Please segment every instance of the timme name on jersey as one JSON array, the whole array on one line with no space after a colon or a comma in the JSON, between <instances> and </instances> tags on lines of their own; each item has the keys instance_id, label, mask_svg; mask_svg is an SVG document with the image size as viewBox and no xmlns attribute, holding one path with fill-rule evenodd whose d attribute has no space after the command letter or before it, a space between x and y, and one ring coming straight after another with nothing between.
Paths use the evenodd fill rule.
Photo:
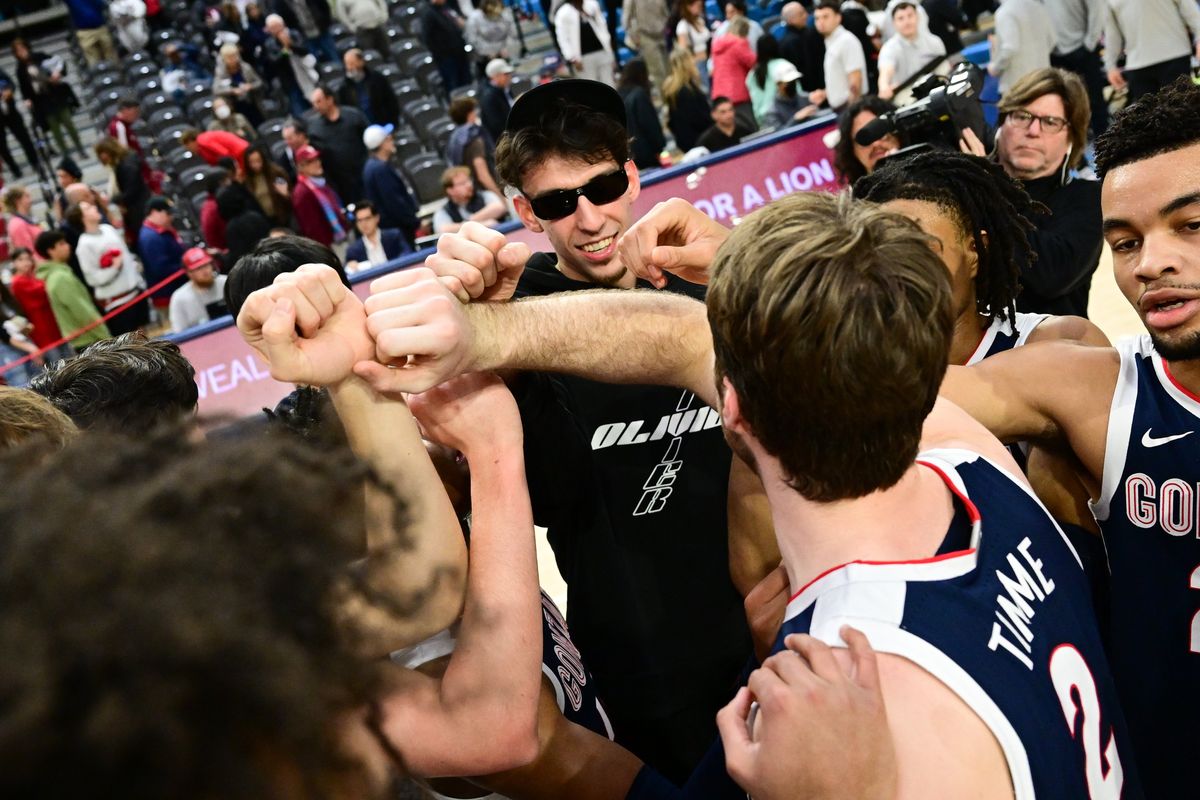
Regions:
<instances>
[{"instance_id":1,"label":"timme name on jersey","mask_svg":"<svg viewBox=\"0 0 1200 800\"><path fill-rule=\"evenodd\" d=\"M1089 586L1074 549L1029 489L980 455L964 450L937 450L921 454L917 461L941 475L957 499L956 514L938 556L914 562L852 562L824 573L792 597L776 649L788 633L804 632L836 644L840 627L848 623L865 632L876 650L901 656L930 673L961 698L990 729L1004 753L1017 800L1033 798L1140 798L1137 772L1091 606Z\"/></svg>"},{"instance_id":2,"label":"timme name on jersey","mask_svg":"<svg viewBox=\"0 0 1200 800\"><path fill-rule=\"evenodd\" d=\"M1111 596L1110 659L1148 797L1195 797L1200 792L1194 754L1200 731L1200 531L1197 526L1200 460L1200 400L1179 385L1147 335L1119 341L1120 369L1109 418L1100 500L1092 505L1109 555Z\"/></svg>"}]
</instances>

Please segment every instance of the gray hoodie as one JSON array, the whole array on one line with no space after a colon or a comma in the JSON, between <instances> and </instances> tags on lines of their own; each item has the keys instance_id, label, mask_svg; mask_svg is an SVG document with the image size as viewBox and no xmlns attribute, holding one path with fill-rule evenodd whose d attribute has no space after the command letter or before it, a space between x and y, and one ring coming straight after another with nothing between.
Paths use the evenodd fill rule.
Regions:
<instances>
[{"instance_id":1,"label":"gray hoodie","mask_svg":"<svg viewBox=\"0 0 1200 800\"><path fill-rule=\"evenodd\" d=\"M1195 39L1189 39L1187 29L1191 30L1194 36L1200 36L1200 11L1195 0L1106 0L1108 16L1105 28L1105 65L1108 70L1116 68L1119 55L1124 51L1126 55L1125 69L1134 70L1190 55Z\"/></svg>"}]
</instances>

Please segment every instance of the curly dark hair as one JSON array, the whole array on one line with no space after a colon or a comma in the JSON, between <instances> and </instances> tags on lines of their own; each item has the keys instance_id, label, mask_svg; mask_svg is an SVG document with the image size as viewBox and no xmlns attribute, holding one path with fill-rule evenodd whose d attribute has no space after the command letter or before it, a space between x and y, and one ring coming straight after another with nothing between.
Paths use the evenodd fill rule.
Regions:
<instances>
[{"instance_id":1,"label":"curly dark hair","mask_svg":"<svg viewBox=\"0 0 1200 800\"><path fill-rule=\"evenodd\" d=\"M141 434L165 425L174 425L193 416L198 402L198 389L194 379L195 371L175 343L162 339L148 339L142 332L132 332L93 344L76 358L51 365L31 382L30 388L50 401L83 429L101 428L131 435Z\"/></svg>"},{"instance_id":2,"label":"curly dark hair","mask_svg":"<svg viewBox=\"0 0 1200 800\"><path fill-rule=\"evenodd\" d=\"M1200 88L1191 82L1190 76L1183 76L1170 85L1143 97L1117 114L1109 128L1095 140L1095 170L1101 179L1114 168L1195 144L1200 142Z\"/></svg>"},{"instance_id":3,"label":"curly dark hair","mask_svg":"<svg viewBox=\"0 0 1200 800\"><path fill-rule=\"evenodd\" d=\"M895 110L895 106L888 101L882 99L875 95L865 95L845 108L838 117L839 142L834 149L834 167L847 185L852 185L860 178L866 174L866 169L855 155L852 128L855 117L863 111L869 111L879 116Z\"/></svg>"},{"instance_id":4,"label":"curly dark hair","mask_svg":"<svg viewBox=\"0 0 1200 800\"><path fill-rule=\"evenodd\" d=\"M367 469L346 453L317 452L290 435L192 444L179 435L135 439L90 433L38 462L23 456L1 464L0 531L5 531L0 553L0 652L15 655L0 662L0 796L66 798L102 793L121 798L259 798L288 796L327 798L335 787L361 786L362 768L339 748L337 719L375 698L380 678L372 662L358 657L339 610L349 564L362 553L362 495Z\"/></svg>"},{"instance_id":5,"label":"curly dark hair","mask_svg":"<svg viewBox=\"0 0 1200 800\"><path fill-rule=\"evenodd\" d=\"M1000 166L980 157L947 151L932 151L918 154L897 162L889 160L881 169L858 180L853 187L854 198L879 203L902 199L932 202L953 217L963 235L973 240L979 260L975 278L976 308L981 315L1009 320L1014 318L1021 269L1035 258L1026 235L1032 228L1033 202L1020 183L1009 177Z\"/></svg>"},{"instance_id":6,"label":"curly dark hair","mask_svg":"<svg viewBox=\"0 0 1200 800\"><path fill-rule=\"evenodd\" d=\"M514 134L506 131L497 144L495 155L497 171L502 181L520 191L527 173L553 156L595 164L610 159L621 165L630 159L630 140L626 127L605 114L575 103L565 103L545 109L536 124L524 127Z\"/></svg>"}]
</instances>

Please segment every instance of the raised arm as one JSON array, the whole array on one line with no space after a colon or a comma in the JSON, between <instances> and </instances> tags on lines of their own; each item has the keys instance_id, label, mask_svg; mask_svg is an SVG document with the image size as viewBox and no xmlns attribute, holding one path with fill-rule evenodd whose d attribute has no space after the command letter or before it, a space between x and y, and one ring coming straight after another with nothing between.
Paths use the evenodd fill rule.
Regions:
<instances>
[{"instance_id":1,"label":"raised arm","mask_svg":"<svg viewBox=\"0 0 1200 800\"><path fill-rule=\"evenodd\" d=\"M393 599L396 608L411 609L412 613L384 613L360 594L351 594L347 607L363 639L363 650L377 657L422 640L452 624L461 611L466 571L466 552L459 524L405 403L379 395L350 371L356 362L372 353L362 304L327 265L307 265L278 277L273 285L250 294L239 315L237 324L245 339L268 361L272 376L281 381L328 387L353 451L373 468L404 509L408 524L405 537L396 528L389 504L369 494L368 555L358 569L360 586Z\"/></svg>"},{"instance_id":2,"label":"raised arm","mask_svg":"<svg viewBox=\"0 0 1200 800\"><path fill-rule=\"evenodd\" d=\"M428 776L467 776L509 769L529 763L538 754L537 707L541 683L541 616L532 513L525 480L521 423L515 401L496 376L476 374L461 378L411 401L429 436L464 454L470 467L473 517L467 601L453 656L440 680L412 672L405 673L407 687L383 703L385 732L410 772Z\"/></svg>"},{"instance_id":3,"label":"raised arm","mask_svg":"<svg viewBox=\"0 0 1200 800\"><path fill-rule=\"evenodd\" d=\"M610 383L650 383L688 388L712 406L717 400L713 376L712 342L704 305L689 298L661 292L600 290L529 299L507 304L461 304L431 271L422 267L387 276L372 283L372 295L367 302L368 328L376 342L376 358L394 369L363 361L354 370L380 391L422 391L453 376L474 371L504 368L568 373Z\"/></svg>"}]
</instances>

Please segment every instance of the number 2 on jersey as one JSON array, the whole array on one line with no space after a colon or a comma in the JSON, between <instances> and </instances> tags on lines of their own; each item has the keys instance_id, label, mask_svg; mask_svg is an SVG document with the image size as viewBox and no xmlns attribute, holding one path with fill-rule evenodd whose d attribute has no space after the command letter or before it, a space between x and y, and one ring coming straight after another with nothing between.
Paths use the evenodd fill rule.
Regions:
<instances>
[{"instance_id":1,"label":"number 2 on jersey","mask_svg":"<svg viewBox=\"0 0 1200 800\"><path fill-rule=\"evenodd\" d=\"M1062 644L1053 651L1049 664L1049 670L1067 725L1074 736L1077 716L1082 715L1080 742L1084 751L1086 780L1091 800L1120 800L1123 784L1123 772L1114 735L1110 729L1103 753L1109 765L1106 773L1101 762L1101 713L1096 684L1090 668L1078 650L1070 644ZM1077 692L1078 702L1072 691Z\"/></svg>"}]
</instances>

